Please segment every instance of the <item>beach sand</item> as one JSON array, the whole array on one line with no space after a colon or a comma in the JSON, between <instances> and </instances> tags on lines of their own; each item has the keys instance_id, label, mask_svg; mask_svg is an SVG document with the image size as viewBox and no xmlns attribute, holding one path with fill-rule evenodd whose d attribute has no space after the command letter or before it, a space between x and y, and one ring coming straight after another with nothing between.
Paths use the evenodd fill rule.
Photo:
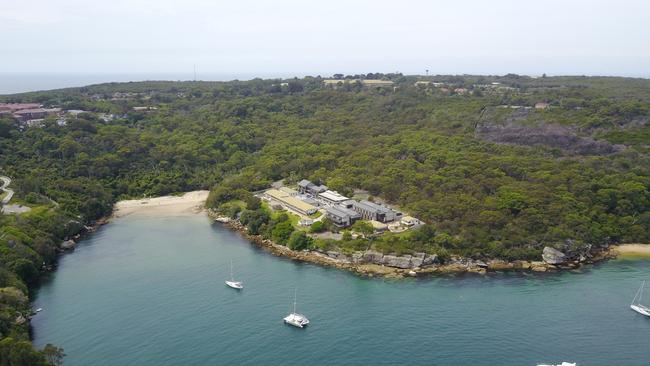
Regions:
<instances>
[{"instance_id":1,"label":"beach sand","mask_svg":"<svg viewBox=\"0 0 650 366\"><path fill-rule=\"evenodd\" d=\"M178 215L195 214L202 211L205 202L210 192L206 190L188 192L180 196L165 196L159 197L120 201L115 204L113 217L120 217L133 214L156 215Z\"/></svg>"},{"instance_id":2,"label":"beach sand","mask_svg":"<svg viewBox=\"0 0 650 366\"><path fill-rule=\"evenodd\" d=\"M612 247L612 251L621 257L650 257L650 244L638 244L623 244Z\"/></svg>"}]
</instances>

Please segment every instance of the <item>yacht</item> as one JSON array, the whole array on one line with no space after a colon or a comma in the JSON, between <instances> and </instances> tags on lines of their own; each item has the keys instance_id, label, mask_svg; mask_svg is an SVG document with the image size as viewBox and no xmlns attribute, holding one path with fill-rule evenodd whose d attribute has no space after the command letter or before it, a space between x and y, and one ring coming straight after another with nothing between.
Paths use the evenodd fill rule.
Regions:
<instances>
[{"instance_id":1,"label":"yacht","mask_svg":"<svg viewBox=\"0 0 650 366\"><path fill-rule=\"evenodd\" d=\"M239 281L235 281L233 276L232 261L231 259L230 266L230 271L231 277L230 281L226 280L225 283L228 286L232 288L240 290L243 289L243 283Z\"/></svg>"},{"instance_id":2,"label":"yacht","mask_svg":"<svg viewBox=\"0 0 650 366\"><path fill-rule=\"evenodd\" d=\"M640 314L650 317L650 308L647 307L641 304L641 303L642 298L644 290L645 282L644 280L641 286L637 292L630 306L630 308Z\"/></svg>"},{"instance_id":3,"label":"yacht","mask_svg":"<svg viewBox=\"0 0 650 366\"><path fill-rule=\"evenodd\" d=\"M304 315L296 313L296 301L297 289L294 293L293 312L284 318L283 319L285 323L299 328L303 328L310 323L309 319Z\"/></svg>"}]
</instances>

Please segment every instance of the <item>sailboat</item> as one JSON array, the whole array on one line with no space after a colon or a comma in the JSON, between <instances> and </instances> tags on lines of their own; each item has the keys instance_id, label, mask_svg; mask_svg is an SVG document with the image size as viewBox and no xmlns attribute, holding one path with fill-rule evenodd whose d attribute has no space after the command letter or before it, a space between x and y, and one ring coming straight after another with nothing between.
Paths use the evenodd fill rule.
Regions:
<instances>
[{"instance_id":1,"label":"sailboat","mask_svg":"<svg viewBox=\"0 0 650 366\"><path fill-rule=\"evenodd\" d=\"M304 315L296 313L296 302L297 288L294 293L293 312L284 318L283 319L285 323L299 328L303 328L310 323L309 319Z\"/></svg>"},{"instance_id":2,"label":"sailboat","mask_svg":"<svg viewBox=\"0 0 650 366\"><path fill-rule=\"evenodd\" d=\"M637 292L630 306L631 309L645 316L646 316L650 317L650 308L647 307L641 304L641 302L646 281L643 281L643 282L640 288Z\"/></svg>"},{"instance_id":3,"label":"sailboat","mask_svg":"<svg viewBox=\"0 0 650 366\"><path fill-rule=\"evenodd\" d=\"M232 259L230 262L230 271L231 277L230 281L226 280L225 283L228 286L232 288L240 290L243 289L243 283L239 281L235 281L233 276L233 272Z\"/></svg>"}]
</instances>

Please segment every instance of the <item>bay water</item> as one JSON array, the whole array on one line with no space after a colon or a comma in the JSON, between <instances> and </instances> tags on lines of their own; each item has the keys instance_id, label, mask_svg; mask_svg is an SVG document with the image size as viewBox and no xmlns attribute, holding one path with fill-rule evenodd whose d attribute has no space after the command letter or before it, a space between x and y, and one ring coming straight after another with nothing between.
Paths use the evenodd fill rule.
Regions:
<instances>
[{"instance_id":1,"label":"bay water","mask_svg":"<svg viewBox=\"0 0 650 366\"><path fill-rule=\"evenodd\" d=\"M75 252L62 256L57 270L36 293L33 307L44 309L32 319L36 347L51 343L64 348L66 366L97 365L393 365L530 365L568 361L584 365L650 365L650 320L630 311L629 304L643 279L650 279L650 260L614 260L572 272L548 274L498 273L486 276L462 275L396 280L365 278L343 271L276 257L254 246L238 234L216 224L203 215L161 216L131 216L116 219L81 242ZM313 323L305 329L291 328L281 321L290 312L295 288L298 294L298 312L306 314ZM230 275L230 260L234 263L235 278L244 282L245 289L239 292L223 285Z\"/></svg>"}]
</instances>

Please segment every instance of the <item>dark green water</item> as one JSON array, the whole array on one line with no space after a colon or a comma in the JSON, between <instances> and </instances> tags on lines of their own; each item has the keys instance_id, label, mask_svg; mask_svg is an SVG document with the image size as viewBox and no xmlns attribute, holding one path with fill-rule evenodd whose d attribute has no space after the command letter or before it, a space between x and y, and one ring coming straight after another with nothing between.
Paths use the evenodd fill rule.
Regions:
<instances>
[{"instance_id":1,"label":"dark green water","mask_svg":"<svg viewBox=\"0 0 650 366\"><path fill-rule=\"evenodd\" d=\"M650 261L613 261L576 273L545 275L500 274L487 277L470 276L394 281L360 278L342 271L294 262L267 254L231 232L211 223L203 216L162 217L150 218L131 216L116 220L83 242L74 253L63 256L56 274L38 292L34 306L45 309L33 318L36 345L40 347L49 342L65 348L67 366L88 365L360 365L534 365L539 362L573 361L583 365L650 365L650 320L631 311L628 306L642 279L650 279ZM298 287L299 310L311 318L311 327L301 330L282 325L282 317L288 313L294 287ZM237 276L247 286L241 294L224 286L232 258Z\"/></svg>"}]
</instances>

